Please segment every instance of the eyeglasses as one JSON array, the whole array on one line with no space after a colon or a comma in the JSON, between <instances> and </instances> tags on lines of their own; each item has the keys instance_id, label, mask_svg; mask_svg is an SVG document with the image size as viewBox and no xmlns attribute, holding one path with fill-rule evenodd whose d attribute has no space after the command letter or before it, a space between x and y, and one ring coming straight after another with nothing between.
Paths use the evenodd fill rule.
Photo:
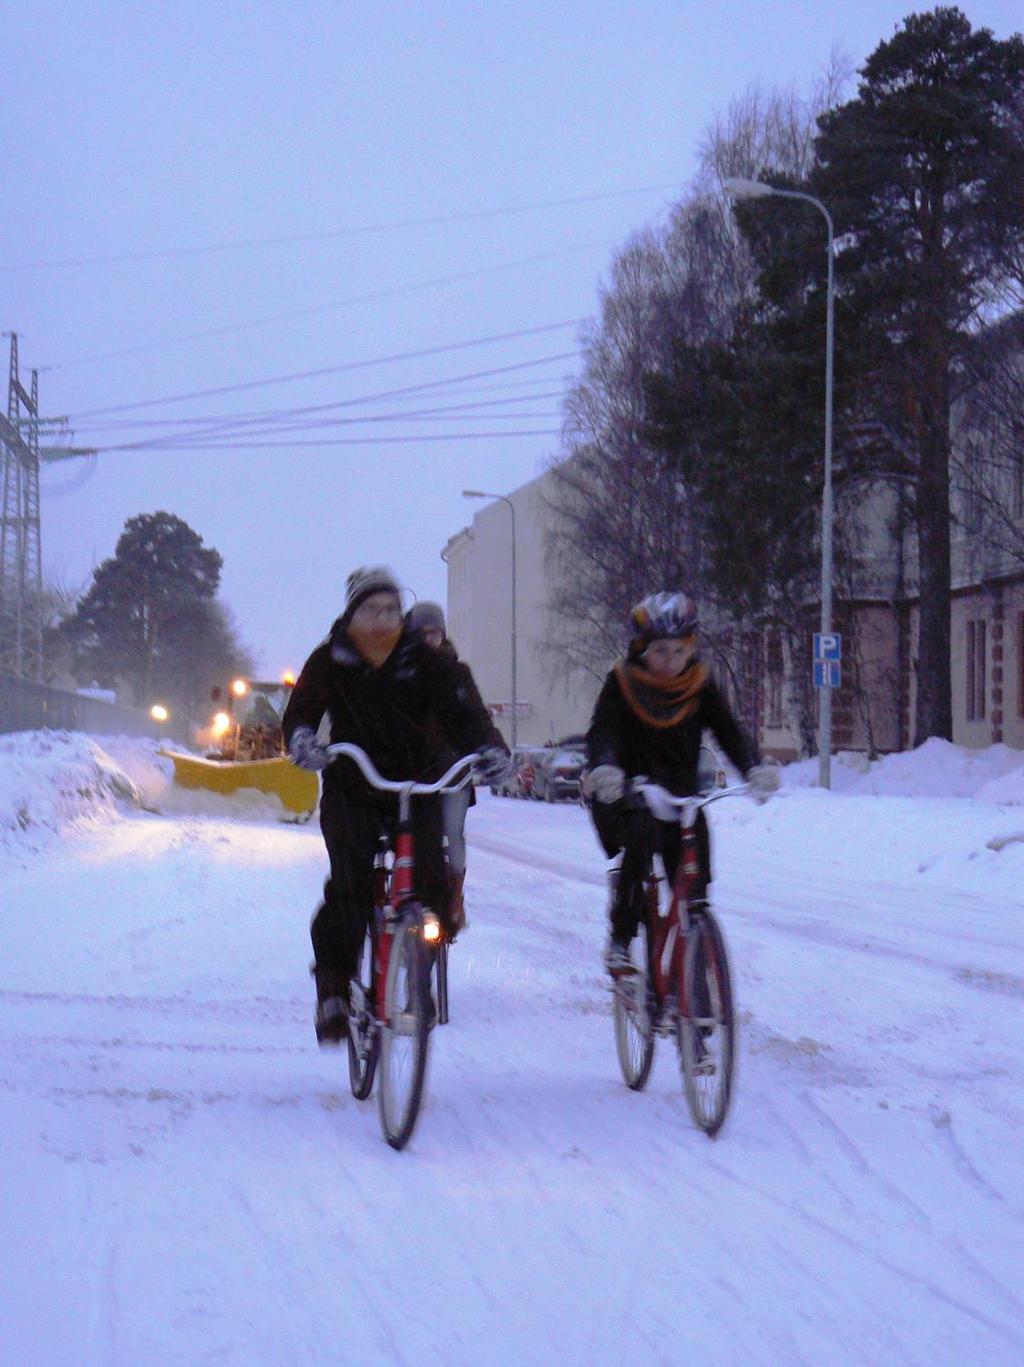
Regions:
<instances>
[{"instance_id":1,"label":"eyeglasses","mask_svg":"<svg viewBox=\"0 0 1024 1367\"><path fill-rule=\"evenodd\" d=\"M390 618L396 619L401 617L401 609L399 605L393 604L376 605L364 603L355 610L353 616L365 621L374 620L382 620Z\"/></svg>"}]
</instances>

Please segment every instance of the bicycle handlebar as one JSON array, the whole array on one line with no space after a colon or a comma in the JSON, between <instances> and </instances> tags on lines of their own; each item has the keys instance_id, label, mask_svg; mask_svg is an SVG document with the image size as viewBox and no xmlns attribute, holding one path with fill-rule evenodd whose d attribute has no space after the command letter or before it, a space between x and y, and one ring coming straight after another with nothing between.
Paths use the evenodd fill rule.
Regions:
<instances>
[{"instance_id":1,"label":"bicycle handlebar","mask_svg":"<svg viewBox=\"0 0 1024 1367\"><path fill-rule=\"evenodd\" d=\"M464 756L456 761L439 780L431 784L408 781L389 780L382 777L365 751L357 745L347 742L329 744L325 749L332 757L347 756L355 762L370 785L378 790L415 795L429 795L460 790L472 779L467 769L481 757L477 752ZM452 780L463 769L467 771L457 783Z\"/></svg>"},{"instance_id":2,"label":"bicycle handlebar","mask_svg":"<svg viewBox=\"0 0 1024 1367\"><path fill-rule=\"evenodd\" d=\"M660 785L653 783L642 777L636 777L630 784L630 793L642 797L653 816L661 820L673 820L676 814L686 809L694 813L705 806L722 798L750 794L750 783L743 783L715 790L705 795L696 794L682 797L676 796Z\"/></svg>"}]
</instances>

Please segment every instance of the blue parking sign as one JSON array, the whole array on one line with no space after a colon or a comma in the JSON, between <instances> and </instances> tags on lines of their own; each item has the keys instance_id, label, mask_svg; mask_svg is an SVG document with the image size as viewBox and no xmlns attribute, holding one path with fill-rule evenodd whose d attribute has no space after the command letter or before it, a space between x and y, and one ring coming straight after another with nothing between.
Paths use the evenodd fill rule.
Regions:
<instances>
[{"instance_id":1,"label":"blue parking sign","mask_svg":"<svg viewBox=\"0 0 1024 1367\"><path fill-rule=\"evenodd\" d=\"M815 661L838 661L842 659L841 633L819 633L813 633L813 657Z\"/></svg>"}]
</instances>

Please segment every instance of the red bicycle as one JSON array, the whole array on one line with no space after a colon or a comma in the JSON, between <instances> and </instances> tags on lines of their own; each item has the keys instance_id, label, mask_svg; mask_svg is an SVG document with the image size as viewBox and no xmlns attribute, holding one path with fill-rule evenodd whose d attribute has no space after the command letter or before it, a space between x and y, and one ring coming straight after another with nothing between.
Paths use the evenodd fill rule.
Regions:
<instances>
[{"instance_id":1,"label":"red bicycle","mask_svg":"<svg viewBox=\"0 0 1024 1367\"><path fill-rule=\"evenodd\" d=\"M436 965L438 1006L436 1017L443 1024L448 1018L447 945L439 917L416 900L414 890L415 845L410 816L411 797L455 791L471 781L471 768L480 756L474 753L457 760L435 784L385 780L362 749L348 742L329 745L330 755L350 757L373 788L398 795L399 813L395 834L382 833L375 862L374 905L356 971L350 983L348 1046L350 1085L357 1100L369 1098L379 1066L378 1106L382 1131L391 1147L403 1149L414 1131L422 1100L430 1033L436 1015L430 989L432 966Z\"/></svg>"},{"instance_id":2,"label":"red bicycle","mask_svg":"<svg viewBox=\"0 0 1024 1367\"><path fill-rule=\"evenodd\" d=\"M717 790L708 795L677 797L658 785L637 778L630 790L659 821L679 822L682 845L674 879L669 889L660 855L654 855L642 887L645 933L639 937L643 959L639 968L618 975L613 985L614 1021L617 1050L623 1078L630 1089L642 1090L650 1075L657 1035L673 1037L677 1044L686 1099L695 1123L709 1136L717 1135L725 1120L731 1099L734 1070L736 1027L733 994L726 947L715 915L700 890L696 829L697 813L711 802L750 791L745 784Z\"/></svg>"}]
</instances>

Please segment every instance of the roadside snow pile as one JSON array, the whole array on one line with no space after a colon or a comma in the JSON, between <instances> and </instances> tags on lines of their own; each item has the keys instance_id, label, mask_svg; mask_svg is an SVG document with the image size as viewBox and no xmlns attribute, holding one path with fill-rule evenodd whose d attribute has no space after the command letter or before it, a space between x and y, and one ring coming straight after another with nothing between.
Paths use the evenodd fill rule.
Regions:
<instances>
[{"instance_id":1,"label":"roadside snow pile","mask_svg":"<svg viewBox=\"0 0 1024 1367\"><path fill-rule=\"evenodd\" d=\"M162 811L173 788L173 764L166 755L167 751L190 753L185 747L174 743L149 738L126 736L103 736L94 742L128 776L139 792L141 803L147 810Z\"/></svg>"},{"instance_id":2,"label":"roadside snow pile","mask_svg":"<svg viewBox=\"0 0 1024 1367\"><path fill-rule=\"evenodd\" d=\"M93 737L64 731L40 731L0 735L0 847L16 838L20 848L30 848L47 836L92 819L112 820L131 807L171 816L274 824L292 818L277 796L246 788L230 795L175 786L174 767L167 751L190 753L185 746L150 738L126 736Z\"/></svg>"},{"instance_id":3,"label":"roadside snow pile","mask_svg":"<svg viewBox=\"0 0 1024 1367\"><path fill-rule=\"evenodd\" d=\"M915 750L888 755L874 762L860 754L841 752L834 757L832 765L832 790L841 795L943 798L972 798L995 804L1024 804L1024 752L999 743L978 751L931 737ZM814 758L785 766L782 772L783 786L812 787L817 785L818 760Z\"/></svg>"},{"instance_id":4,"label":"roadside snow pile","mask_svg":"<svg viewBox=\"0 0 1024 1367\"><path fill-rule=\"evenodd\" d=\"M93 740L79 733L55 731L14 733L0 736L0 843L9 847L15 841L33 846L72 827L95 822L116 820L125 809L141 806L142 797L131 777Z\"/></svg>"}]
</instances>

